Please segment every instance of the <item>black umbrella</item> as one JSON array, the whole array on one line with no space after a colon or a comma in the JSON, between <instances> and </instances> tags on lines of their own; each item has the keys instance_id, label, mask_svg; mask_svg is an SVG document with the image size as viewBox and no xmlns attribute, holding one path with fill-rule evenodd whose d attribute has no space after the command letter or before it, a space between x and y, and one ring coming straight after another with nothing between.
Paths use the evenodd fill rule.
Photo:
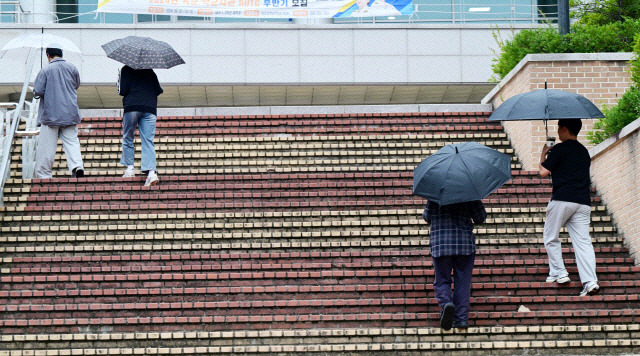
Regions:
<instances>
[{"instance_id":1,"label":"black umbrella","mask_svg":"<svg viewBox=\"0 0 640 356\"><path fill-rule=\"evenodd\" d=\"M421 162L414 170L414 178L413 193L441 205L445 205L468 201L481 200L511 179L511 158L507 155L475 142L466 142L445 146Z\"/></svg>"},{"instance_id":2,"label":"black umbrella","mask_svg":"<svg viewBox=\"0 0 640 356\"><path fill-rule=\"evenodd\" d=\"M113 40L101 46L109 58L116 60L134 69L147 69L162 68L167 69L185 63L178 53L166 42L155 40L148 37L129 36L124 38Z\"/></svg>"},{"instance_id":3,"label":"black umbrella","mask_svg":"<svg viewBox=\"0 0 640 356\"><path fill-rule=\"evenodd\" d=\"M581 95L559 90L543 89L513 96L496 108L490 117L489 121L537 120L545 120L545 129L547 120L599 118L605 118L604 114L590 101Z\"/></svg>"}]
</instances>

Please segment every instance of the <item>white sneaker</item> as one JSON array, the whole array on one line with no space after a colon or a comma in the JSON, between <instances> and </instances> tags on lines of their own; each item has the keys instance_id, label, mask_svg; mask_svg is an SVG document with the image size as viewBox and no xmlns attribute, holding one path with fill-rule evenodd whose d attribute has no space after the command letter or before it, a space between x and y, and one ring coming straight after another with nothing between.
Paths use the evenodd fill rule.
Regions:
<instances>
[{"instance_id":1,"label":"white sneaker","mask_svg":"<svg viewBox=\"0 0 640 356\"><path fill-rule=\"evenodd\" d=\"M567 276L559 277L555 277L549 276L548 278L547 276L546 282L551 283L556 282L560 284L564 284L570 282L570 278Z\"/></svg>"},{"instance_id":2,"label":"white sneaker","mask_svg":"<svg viewBox=\"0 0 640 356\"><path fill-rule=\"evenodd\" d=\"M600 288L597 282L591 282L586 284L585 283L584 287L579 296L595 295L596 294L600 291Z\"/></svg>"},{"instance_id":3,"label":"white sneaker","mask_svg":"<svg viewBox=\"0 0 640 356\"><path fill-rule=\"evenodd\" d=\"M149 174L146 180L145 185L145 186L149 186L156 185L159 183L159 179L157 173L154 172L154 173Z\"/></svg>"},{"instance_id":4,"label":"white sneaker","mask_svg":"<svg viewBox=\"0 0 640 356\"><path fill-rule=\"evenodd\" d=\"M128 167L125 171L125 172L122 177L125 178L131 177L135 177L135 172L133 168L129 169Z\"/></svg>"}]
</instances>

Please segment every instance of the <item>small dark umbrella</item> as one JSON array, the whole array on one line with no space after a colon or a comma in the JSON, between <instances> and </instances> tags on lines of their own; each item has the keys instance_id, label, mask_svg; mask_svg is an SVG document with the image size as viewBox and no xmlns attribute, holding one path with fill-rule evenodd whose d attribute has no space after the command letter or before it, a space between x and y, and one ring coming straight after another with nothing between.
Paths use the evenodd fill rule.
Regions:
<instances>
[{"instance_id":1,"label":"small dark umbrella","mask_svg":"<svg viewBox=\"0 0 640 356\"><path fill-rule=\"evenodd\" d=\"M162 68L167 69L185 63L178 53L166 42L155 40L148 37L129 36L124 38L114 40L102 45L103 48L108 57L124 64L134 69L147 69Z\"/></svg>"},{"instance_id":2,"label":"small dark umbrella","mask_svg":"<svg viewBox=\"0 0 640 356\"><path fill-rule=\"evenodd\" d=\"M572 119L603 118L604 114L590 101L581 95L559 90L543 89L513 96L496 108L490 117L489 121L537 120L545 120L545 129L547 120Z\"/></svg>"},{"instance_id":3,"label":"small dark umbrella","mask_svg":"<svg viewBox=\"0 0 640 356\"><path fill-rule=\"evenodd\" d=\"M421 196L441 205L445 205L468 201L481 200L511 179L511 158L507 155L475 142L467 142L445 146L421 162L414 170L414 177L413 194Z\"/></svg>"}]
</instances>

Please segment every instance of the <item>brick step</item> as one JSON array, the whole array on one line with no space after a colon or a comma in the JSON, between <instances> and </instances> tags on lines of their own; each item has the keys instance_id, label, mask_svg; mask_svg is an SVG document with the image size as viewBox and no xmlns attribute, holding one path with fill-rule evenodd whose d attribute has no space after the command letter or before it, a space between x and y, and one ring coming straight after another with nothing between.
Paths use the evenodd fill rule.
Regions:
<instances>
[{"instance_id":1,"label":"brick step","mask_svg":"<svg viewBox=\"0 0 640 356\"><path fill-rule=\"evenodd\" d=\"M322 263L331 266L347 263L391 263L399 261L430 260L430 249L416 249L415 250L315 252L259 253L217 253L195 254L149 254L66 256L49 256L39 257L35 256L15 257L11 259L11 268L1 269L0 273L15 273L14 269L36 269L43 268L49 270L53 268L63 268L67 269L79 264L81 268L103 268L97 266L104 264L112 268L119 268L123 266L150 268L172 269L177 265L180 269L185 268L202 269L205 264L218 266L222 269L249 269L264 265L273 268L283 268L302 263ZM476 252L476 266L481 264L496 265L509 265L546 263L546 250L542 248L504 248L500 249L478 248ZM631 261L628 256L628 247L594 247L595 252L598 259L615 259L615 263L622 264ZM561 251L565 254L573 254L573 249L564 247ZM501 260L494 257L500 256Z\"/></svg>"},{"instance_id":2,"label":"brick step","mask_svg":"<svg viewBox=\"0 0 640 356\"><path fill-rule=\"evenodd\" d=\"M227 142L196 139L191 140L185 139L179 143L160 138L155 146L156 154L168 157L187 153L194 154L205 152L213 154L224 153L227 158L236 153L246 154L252 152L256 155L278 157L278 156L289 155L299 152L305 153L310 152L338 150L344 152L350 151L354 154L362 154L368 151L376 151L388 154L392 151L402 151L435 152L446 144L474 141L487 146L507 152L514 153L506 137L479 137L460 134L458 137L452 138L448 136L435 136L430 140L420 139L416 136L391 136L383 140L369 136L364 139L339 136L327 137L325 141L281 141L248 142L236 143L235 141ZM92 141L83 141L82 153L84 158L90 155L110 157L121 155L121 141L109 140L100 143ZM134 139L134 147L137 154L141 154L140 139ZM55 147L58 155L65 154L61 142ZM21 157L22 146L16 146L13 151L17 157Z\"/></svg>"},{"instance_id":3,"label":"brick step","mask_svg":"<svg viewBox=\"0 0 640 356\"><path fill-rule=\"evenodd\" d=\"M308 192L311 197L320 196L331 197L349 193L353 195L361 192L381 194L380 190L384 189L395 195L408 195L413 196L412 189L413 181L397 179L380 179L368 182L363 182L343 180L310 180L294 180L275 182L266 181L244 182L181 182L174 180L167 182L163 180L155 187L144 187L141 183L147 177L143 176L138 178L120 178L117 182L109 183L100 183L56 184L35 185L31 187L30 192L21 192L16 201L26 201L69 200L74 197L78 200L87 200L88 195L97 200L108 200L114 196L116 201L123 195L134 198L140 195L144 196L154 194L177 194L191 197L195 194L222 194L223 198L231 197L231 194L239 194L254 193L269 197L266 193L272 192L275 198L286 198L290 196L301 196L303 192ZM519 198L535 198L540 195L550 196L552 192L552 186L534 186L530 187L516 186L512 184L498 189L491 196L497 198L517 196ZM42 179L37 179L33 184L44 183ZM7 196L16 197L10 189ZM591 193L595 198L595 187Z\"/></svg>"},{"instance_id":4,"label":"brick step","mask_svg":"<svg viewBox=\"0 0 640 356\"><path fill-rule=\"evenodd\" d=\"M27 225L19 223L9 224L0 228L3 236L20 236L24 234L35 233L76 232L95 235L104 234L126 235L134 232L160 234L167 230L175 233L204 234L213 232L221 239L232 240L273 242L283 239L295 239L299 241L317 241L321 239L357 239L365 237L393 237L408 236L411 240L422 239L430 235L425 221L415 220L363 220L361 221L274 222L237 223L196 222L176 223L137 222L133 224L127 221L117 224L111 221L104 223L97 222L59 223L36 225ZM535 238L543 235L544 227L541 223L531 227L510 228L500 224L477 227L474 231L477 238L491 238L497 235L503 238ZM617 229L609 224L588 227L590 233L594 238L613 236L617 235Z\"/></svg>"},{"instance_id":5,"label":"brick step","mask_svg":"<svg viewBox=\"0 0 640 356\"><path fill-rule=\"evenodd\" d=\"M413 182L413 171L403 171L401 172L373 172L355 173L351 172L338 174L334 173L299 174L263 174L241 175L236 174L200 175L185 176L181 175L163 175L162 185L163 189L179 189L185 186L188 190L203 184L220 184L238 186L249 183L255 184L259 187L265 184L332 184L336 187L354 187L387 185L391 182L400 186L411 186ZM131 178L87 177L87 178L74 180L62 178L22 180L12 179L7 181L6 193L49 192L61 192L70 191L75 192L94 191L129 190L142 190L140 186L130 184ZM525 171L512 171L513 178L500 189L515 189L519 192L523 193L532 188L545 187L551 186L551 180L537 176Z\"/></svg>"},{"instance_id":6,"label":"brick step","mask_svg":"<svg viewBox=\"0 0 640 356\"><path fill-rule=\"evenodd\" d=\"M417 220L423 225L422 215L423 209L396 209L392 210L352 210L294 211L280 211L221 213L200 213L128 214L86 214L64 215L6 215L0 216L0 220L4 226L8 226L12 223L18 222L23 225L35 222L44 225L59 225L63 222L68 225L78 221L88 222L103 221L118 223L132 221L138 222L151 221L156 223L199 222L244 223L248 221L272 222L306 222L306 226L319 224L324 221ZM543 223L545 218L545 208L537 208L486 208L487 218L483 225L478 225L478 228L484 228L489 225L496 224L521 224L526 225ZM611 217L607 215L604 206L592 206L591 211L591 225L611 224Z\"/></svg>"},{"instance_id":7,"label":"brick step","mask_svg":"<svg viewBox=\"0 0 640 356\"><path fill-rule=\"evenodd\" d=\"M156 186L146 187L139 192L123 191L116 191L109 193L77 193L37 194L26 196L13 196L3 197L6 203L28 204L34 211L79 210L112 210L115 214L116 210L126 210L136 213L143 212L153 212L166 209L222 209L226 207L242 208L249 207L256 209L275 209L291 207L303 209L314 209L320 208L325 210L329 207L353 208L358 207L372 209L416 208L416 206L424 206L425 199L412 194L411 187L394 188L390 187L369 187L340 189L318 188L279 190L275 191L270 189L258 190L251 189L251 185L247 184L245 189L219 189L209 190L205 188L187 192L176 192L161 189L162 183ZM521 204L547 204L550 198L549 188L539 188L532 194L508 194L505 190L493 193L482 201L486 204L510 205ZM602 201L599 196L591 195L591 205L598 205Z\"/></svg>"},{"instance_id":8,"label":"brick step","mask_svg":"<svg viewBox=\"0 0 640 356\"><path fill-rule=\"evenodd\" d=\"M413 123L449 125L456 124L470 124L475 127L481 125L495 126L501 123L486 120L490 113L486 112L464 113L434 113L370 113L348 114L319 114L301 115L297 114L283 115L252 115L232 116L228 115L212 116L205 115L201 116L157 116L157 123L171 124L177 127L185 127L192 124L232 127L268 126L289 126L348 125L399 125ZM122 128L122 117L83 117L81 125L93 127L105 127Z\"/></svg>"},{"instance_id":9,"label":"brick step","mask_svg":"<svg viewBox=\"0 0 640 356\"><path fill-rule=\"evenodd\" d=\"M411 126L325 126L317 126L300 128L296 127L232 128L216 127L194 128L157 128L154 137L168 137L179 138L183 137L196 138L201 138L215 136L239 137L272 136L285 135L298 137L305 136L361 136L400 135L434 135L449 134L466 135L492 133L503 133L500 127L481 129L466 125L458 125L448 126L440 125L436 126L430 125L415 125ZM95 139L122 138L122 129L85 129L79 128L78 135L81 141Z\"/></svg>"},{"instance_id":10,"label":"brick step","mask_svg":"<svg viewBox=\"0 0 640 356\"><path fill-rule=\"evenodd\" d=\"M187 162L179 160L173 162L157 161L157 171L162 175L228 174L238 173L277 173L354 172L408 171L413 171L423 158L358 158L303 160L237 160L229 162L207 161L199 161ZM84 166L87 177L121 177L125 168L116 160L105 162L87 162ZM52 176L56 178L71 178L65 162L61 162L52 167ZM11 177L16 178L20 177L22 173L22 163L11 163ZM518 163L511 163L511 169L521 169L522 165Z\"/></svg>"},{"instance_id":11,"label":"brick step","mask_svg":"<svg viewBox=\"0 0 640 356\"><path fill-rule=\"evenodd\" d=\"M3 314L3 320L36 319L43 317L55 319L70 318L166 317L173 316L206 316L291 315L308 314L311 307L316 314L324 315L337 313L354 314L370 312L388 313L413 312L439 313L439 306L435 298L405 296L401 293L392 293L392 296L378 295L343 297L334 300L331 296L307 296L301 299L276 298L235 300L219 300L223 298L202 296L194 300L169 298L165 301L155 302L129 302L125 301L107 302L92 301L83 303L75 302L68 303L57 300L50 304L40 304L34 301L30 303L0 305L0 310ZM518 312L519 306L526 306L531 312L556 310L565 312L604 309L631 309L638 303L639 297L635 295L618 295L596 296L587 298L576 296L500 297L471 297L471 309L478 314L485 312ZM183 313L176 314L177 310Z\"/></svg>"},{"instance_id":12,"label":"brick step","mask_svg":"<svg viewBox=\"0 0 640 356\"><path fill-rule=\"evenodd\" d=\"M207 174L206 172L190 175L163 174L163 183L172 184L189 182L190 183L211 182L216 183L225 182L234 184L238 183L262 181L273 182L304 181L321 181L360 180L366 183L378 179L395 179L412 180L414 170L392 170L360 172L343 172L339 173L323 172L306 173L302 172L276 173L255 173L247 174L243 172L227 173L213 173ZM56 187L63 186L82 187L86 185L123 185L127 178L114 178L103 176L94 176L81 179L62 178L42 179L27 179L11 178L6 181L6 187L13 187L18 192L22 191L27 192L33 187ZM551 185L551 179L541 178L536 171L511 170L513 179L504 185L508 186L513 184L534 185Z\"/></svg>"},{"instance_id":13,"label":"brick step","mask_svg":"<svg viewBox=\"0 0 640 356\"><path fill-rule=\"evenodd\" d=\"M243 194L247 192L264 193L272 192L278 197L285 198L284 193L295 197L295 192L304 191L313 196L323 193L324 196L338 196L342 192L356 194L362 191L377 193L380 189L386 189L397 195L412 195L412 181L405 180L381 179L369 182L339 181L304 181L272 182L257 181L253 183L247 182L236 183L214 182L163 182L156 187L145 187L141 184L146 177L137 178L121 178L118 183L104 184L96 183L92 184L86 183L59 185L48 184L41 186L35 185L28 191L23 191L29 188L21 188L19 193L14 189L8 187L6 195L10 200L19 202L55 200L69 200L74 197L78 200L87 200L86 196L92 196L96 200L105 200L122 195L133 197L155 194L175 194L189 197L201 192L210 193L222 193L224 198L233 193ZM553 187L547 186L517 186L512 184L496 190L490 197L497 199L505 197L536 198L540 195L551 196ZM596 197L595 188L592 188L592 195ZM43 183L39 178L38 182Z\"/></svg>"},{"instance_id":14,"label":"brick step","mask_svg":"<svg viewBox=\"0 0 640 356\"><path fill-rule=\"evenodd\" d=\"M429 287L423 290L396 290L389 286L367 286L366 290L360 284L355 291L307 292L289 290L302 289L287 286L287 292L275 292L282 287L274 287L274 292L266 293L221 293L213 295L199 294L164 294L160 296L148 296L132 294L117 296L86 296L75 290L69 290L66 296L33 296L7 300L0 308L4 320L31 319L27 313L50 312L52 318L73 317L86 317L89 313L93 318L97 314L112 317L117 317L119 312L128 316L169 315L180 309L185 309L185 315L199 315L203 312L208 315L224 313L231 315L261 314L286 315L296 314L299 310L294 309L314 307L320 315L325 312L334 313L339 309L348 308L359 310L370 308L382 311L439 312L439 307L433 289ZM542 285L552 290L554 294L527 296L473 296L474 290L471 299L471 310L478 312L516 312L523 306L532 311L600 309L604 306L613 309L625 309L634 307L638 302L638 287L633 288L629 287L623 289L630 294L614 294L603 288L603 294L587 297L581 297L577 294L582 290L578 282L558 289L550 284ZM18 291L26 294L30 291ZM32 315L36 318L42 315Z\"/></svg>"},{"instance_id":15,"label":"brick step","mask_svg":"<svg viewBox=\"0 0 640 356\"><path fill-rule=\"evenodd\" d=\"M178 244L166 243L192 237L188 234L175 237L171 235L156 237L157 243L151 242L149 235L138 235L129 238L120 236L79 236L74 240L74 236L66 236L62 238L66 241L78 241L72 244L65 245L58 242L51 245L40 243L24 246L0 246L0 258L6 263L10 263L14 256L38 254L49 255L53 254L61 256L94 254L98 255L118 253L125 254L132 252L183 253L205 252L215 251L224 253L243 252L265 252L318 251L347 251L369 249L404 250L413 248L417 249L429 247L429 240L421 239L407 239L415 236L409 231L405 231L395 236L384 236L374 233L374 238L369 237L360 239L354 237L350 237L345 233L335 234L335 240L328 242L326 237L315 238L311 241L292 241L288 234L275 234L284 242L273 242L255 241L238 236L239 242L211 243L211 239L224 239L217 234L211 238L204 235L195 235L192 240L205 239L201 243L187 243L191 240ZM542 236L532 238L499 238L477 239L477 245L483 248L502 248L515 246L522 248L538 247L543 245ZM591 237L595 247L618 248L622 246L624 242L622 237L618 235ZM133 244L119 244L112 241L137 241ZM569 244L567 236L563 236L559 239L564 243ZM94 241L107 241L106 244L97 245ZM56 237L48 237L47 241L52 242L56 241ZM303 231L298 236L308 236ZM299 234L291 234L295 239ZM272 241L277 238L271 238L266 241Z\"/></svg>"},{"instance_id":16,"label":"brick step","mask_svg":"<svg viewBox=\"0 0 640 356\"><path fill-rule=\"evenodd\" d=\"M0 300L5 304L27 305L33 303L47 304L66 303L113 303L117 301L132 303L153 303L193 301L200 297L219 298L215 300L242 301L255 299L282 300L313 299L322 298L332 300L348 298L363 298L404 297L418 298L433 297L433 280L414 279L404 283L383 283L377 282L354 284L337 283L319 285L315 284L293 285L288 284L259 286L255 285L243 286L169 286L149 284L132 288L97 288L90 285L83 289L59 288L37 289L19 288L8 290L0 290ZM530 282L472 282L472 297L477 298L487 298L487 303L497 303L500 299L494 298L509 298L513 301L521 300L521 304L530 303L540 303L540 298L582 298L577 296L582 288L580 282L573 281L563 285L547 283L543 277L540 281ZM615 279L610 281L602 280L598 282L602 290L600 294L586 298L608 301L614 300L620 296L634 296L639 294L640 282L636 279ZM566 304L547 303L547 308L560 308Z\"/></svg>"},{"instance_id":17,"label":"brick step","mask_svg":"<svg viewBox=\"0 0 640 356\"><path fill-rule=\"evenodd\" d=\"M226 213L222 212L216 213L204 212L200 213L124 214L97 214L51 215L0 215L0 220L5 227L34 223L45 226L70 226L80 221L83 225L111 223L116 225L127 224L146 225L150 223L194 224L199 223L216 224L215 229L234 229L243 228L252 229L275 226L289 228L305 227L384 226L393 226L398 225L409 226L416 225L424 230L427 226L422 217L423 209L392 209L388 210L316 210L248 212ZM491 228L515 229L512 225L520 228L537 227L545 221L544 208L503 209L499 208L487 208L487 217L484 223L476 225L476 230ZM594 206L591 210L591 225L596 226L611 226L611 217L606 214L603 206Z\"/></svg>"},{"instance_id":18,"label":"brick step","mask_svg":"<svg viewBox=\"0 0 640 356\"><path fill-rule=\"evenodd\" d=\"M153 141L157 146L171 148L170 144L177 148L194 144L199 145L213 144L254 145L272 144L276 145L287 144L302 144L325 145L329 142L336 144L371 144L375 145L413 143L423 143L420 147L440 147L447 143L452 143L468 141L498 141L503 142L508 139L507 134L499 130L498 132L450 133L426 134L403 134L399 133L378 135L327 135L305 136L282 135L276 136L253 136L249 137L227 136L197 137L176 137L170 136L164 137L156 135ZM81 144L98 149L104 147L121 148L122 138L87 138L79 137ZM22 138L17 138L16 149L21 150ZM62 147L60 142L57 147Z\"/></svg>"},{"instance_id":19,"label":"brick step","mask_svg":"<svg viewBox=\"0 0 640 356\"><path fill-rule=\"evenodd\" d=\"M436 150L423 149L419 150L368 150L364 151L346 150L322 150L278 152L272 151L240 151L212 152L203 148L203 152L187 153L174 152L170 153L156 153L158 167L172 167L190 165L199 166L225 166L236 164L237 160L257 160L256 165L270 164L275 165L295 165L300 163L291 163L295 160L307 160L314 162L321 160L341 160L345 162L344 158L349 158L352 162L359 161L370 163L386 160L390 163L419 163L425 158L433 154ZM83 163L86 168L96 168L115 167L109 163L114 162L119 165L121 153L99 154L82 154ZM66 154L59 154L55 157L53 166L66 165ZM515 164L517 160L511 148L495 150L512 156L511 160ZM13 162L20 162L22 155L16 154L12 156ZM137 152L134 156L134 162L140 162L141 154ZM17 168L23 168L18 163ZM267 161L259 161L263 158ZM207 162L213 160L216 162Z\"/></svg>"},{"instance_id":20,"label":"brick step","mask_svg":"<svg viewBox=\"0 0 640 356\"><path fill-rule=\"evenodd\" d=\"M348 165L330 165L325 162L320 166L314 165L308 166L302 165L286 167L277 165L269 166L252 166L246 165L220 168L200 167L188 167L166 168L160 170L160 175L179 175L186 177L199 175L238 174L248 175L249 174L305 174L328 173L340 174L357 172L362 173L399 172L412 172L418 164L412 165L400 165L390 164L382 167L375 165L364 166ZM106 169L96 168L86 172L89 176L85 176L82 180L92 177L99 179L121 178L123 173L123 166L118 165L118 167ZM53 177L67 183L72 182L78 182L78 180L71 180L69 173L64 165L53 166L52 173ZM10 181L22 183L24 181L31 181L20 179L21 175L21 171L12 171ZM18 170L18 164L12 164L12 169ZM512 169L520 169L522 165L516 164Z\"/></svg>"},{"instance_id":21,"label":"brick step","mask_svg":"<svg viewBox=\"0 0 640 356\"><path fill-rule=\"evenodd\" d=\"M268 211L309 211L326 210L330 208L341 211L358 209L379 210L415 209L424 206L425 200L420 197L388 199L379 198L374 200L370 197L358 197L354 199L316 199L312 200L300 198L287 201L281 201L276 199L261 201L246 199L239 201L233 199L223 200L216 200L214 192L214 197L205 201L188 202L178 199L172 202L160 201L135 204L130 201L109 201L92 203L88 202L76 203L69 201L50 202L44 203L35 202L30 204L22 203L5 206L3 210L7 212L14 212L39 213L43 215L59 215L61 211L67 214L80 214L90 212L101 214L121 214L129 212L136 214L156 214L179 213L208 212L254 211L258 209ZM490 197L484 200L485 205L496 207L543 207L547 205L549 200L549 196L536 198L510 198L494 199ZM592 197L592 205L599 205L602 200L598 197Z\"/></svg>"},{"instance_id":22,"label":"brick step","mask_svg":"<svg viewBox=\"0 0 640 356\"><path fill-rule=\"evenodd\" d=\"M423 266L409 266L400 268L400 266L350 269L317 269L280 271L276 270L252 270L248 272L234 271L210 271L161 272L145 273L141 271L131 271L119 273L69 274L65 273L40 275L2 274L0 290L36 289L62 289L67 288L76 289L99 288L136 288L143 287L147 284L160 284L169 287L214 287L240 286L306 285L356 284L379 283L413 283L420 282L427 283L433 279L434 271L425 261ZM474 269L473 274L475 283L486 282L498 283L544 281L550 271L546 265L537 266L520 266L494 267L484 266ZM640 266L624 265L604 265L596 268L599 280L636 280L640 278ZM569 274L577 274L577 267L567 266Z\"/></svg>"},{"instance_id":23,"label":"brick step","mask_svg":"<svg viewBox=\"0 0 640 356\"><path fill-rule=\"evenodd\" d=\"M407 328L375 328L283 330L246 330L211 332L192 332L181 330L169 332L138 332L120 333L106 332L22 334L1 335L0 340L13 355L21 356L34 355L36 351L48 351L63 355L79 351L85 354L110 354L129 355L152 354L192 355L201 354L303 354L362 355L383 354L406 355L504 355L525 354L533 352L540 354L584 354L585 349L591 354L614 354L629 352L640 346L638 339L638 325L628 324L606 324L602 325L555 325L479 327L445 332L438 328L427 327Z\"/></svg>"},{"instance_id":24,"label":"brick step","mask_svg":"<svg viewBox=\"0 0 640 356\"><path fill-rule=\"evenodd\" d=\"M279 329L340 328L394 327L403 328L422 327L427 326L434 327L438 324L439 312L393 312L387 313L365 312L348 314L317 314L313 313L293 315L192 316L87 318L52 318L0 320L0 326L7 334L18 333L45 333L52 329L60 333L70 333L79 329L92 330L107 326L113 332L128 332L175 331L179 330L194 331L204 331L241 330L249 327L253 330ZM632 308L613 309L533 311L528 313L510 312L470 312L469 316L475 326L510 326L533 325L582 324L589 322L595 324L640 323L640 309Z\"/></svg>"},{"instance_id":25,"label":"brick step","mask_svg":"<svg viewBox=\"0 0 640 356\"><path fill-rule=\"evenodd\" d=\"M443 133L472 134L478 132L486 133L491 131L503 132L500 124L489 123L485 124L433 124L422 122L418 120L410 120L406 123L399 121L395 124L391 122L378 124L371 124L355 120L348 124L340 125L327 123L315 125L286 125L236 126L218 126L214 124L204 123L200 125L188 122L178 123L171 121L157 121L155 133L156 137L170 136L175 137L187 136L192 137L221 136L258 136L287 134L300 136L307 135L356 135L413 134L436 134ZM78 137L122 137L122 129L116 125L110 128L102 128L100 124L79 125Z\"/></svg>"},{"instance_id":26,"label":"brick step","mask_svg":"<svg viewBox=\"0 0 640 356\"><path fill-rule=\"evenodd\" d=\"M333 258L327 257L310 261L302 259L284 262L264 261L237 261L226 263L222 263L211 261L190 261L193 263L159 261L155 262L103 262L98 265L92 265L88 266L84 263L74 266L65 263L61 266L38 264L31 264L32 267L17 267L14 260L10 268L2 268L0 276L20 276L68 274L73 275L79 274L110 273L173 272L219 272L230 271L234 273L258 271L294 271L298 270L311 271L333 269L340 269L346 271L368 269L391 268L434 268L428 250L423 250L421 255L397 257L384 256L376 259L366 258L354 261L337 261ZM480 253L475 260L475 268L485 269L505 266L519 269L533 267L541 267L547 265L546 255L541 254L529 259L525 259L517 255L507 256L512 259L499 260ZM607 257L597 256L596 261L596 266L609 267L634 266L634 259L620 254L615 257ZM573 267L576 263L575 259L567 258L565 264ZM573 254L572 250L566 249L568 254Z\"/></svg>"}]
</instances>

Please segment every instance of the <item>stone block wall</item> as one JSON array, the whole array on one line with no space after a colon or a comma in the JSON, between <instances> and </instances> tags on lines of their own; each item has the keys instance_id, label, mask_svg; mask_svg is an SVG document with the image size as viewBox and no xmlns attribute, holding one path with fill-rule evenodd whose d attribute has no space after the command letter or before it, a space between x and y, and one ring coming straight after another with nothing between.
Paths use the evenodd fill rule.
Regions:
<instances>
[{"instance_id":1,"label":"stone block wall","mask_svg":"<svg viewBox=\"0 0 640 356\"><path fill-rule=\"evenodd\" d=\"M515 95L545 88L545 80L549 89L554 89L574 92L584 96L601 109L606 105L614 105L631 84L628 61L632 58L632 53L596 53L592 54L529 54L483 99L483 103L492 103L495 109L506 100ZM546 140L544 121L524 121L522 122L503 122L506 131L525 169L530 170L537 170L542 146ZM579 136L580 141L588 148L594 147L586 139L586 133L593 129L593 120L583 120L583 128ZM548 131L550 136L557 137L556 120L548 121Z\"/></svg>"}]
</instances>

